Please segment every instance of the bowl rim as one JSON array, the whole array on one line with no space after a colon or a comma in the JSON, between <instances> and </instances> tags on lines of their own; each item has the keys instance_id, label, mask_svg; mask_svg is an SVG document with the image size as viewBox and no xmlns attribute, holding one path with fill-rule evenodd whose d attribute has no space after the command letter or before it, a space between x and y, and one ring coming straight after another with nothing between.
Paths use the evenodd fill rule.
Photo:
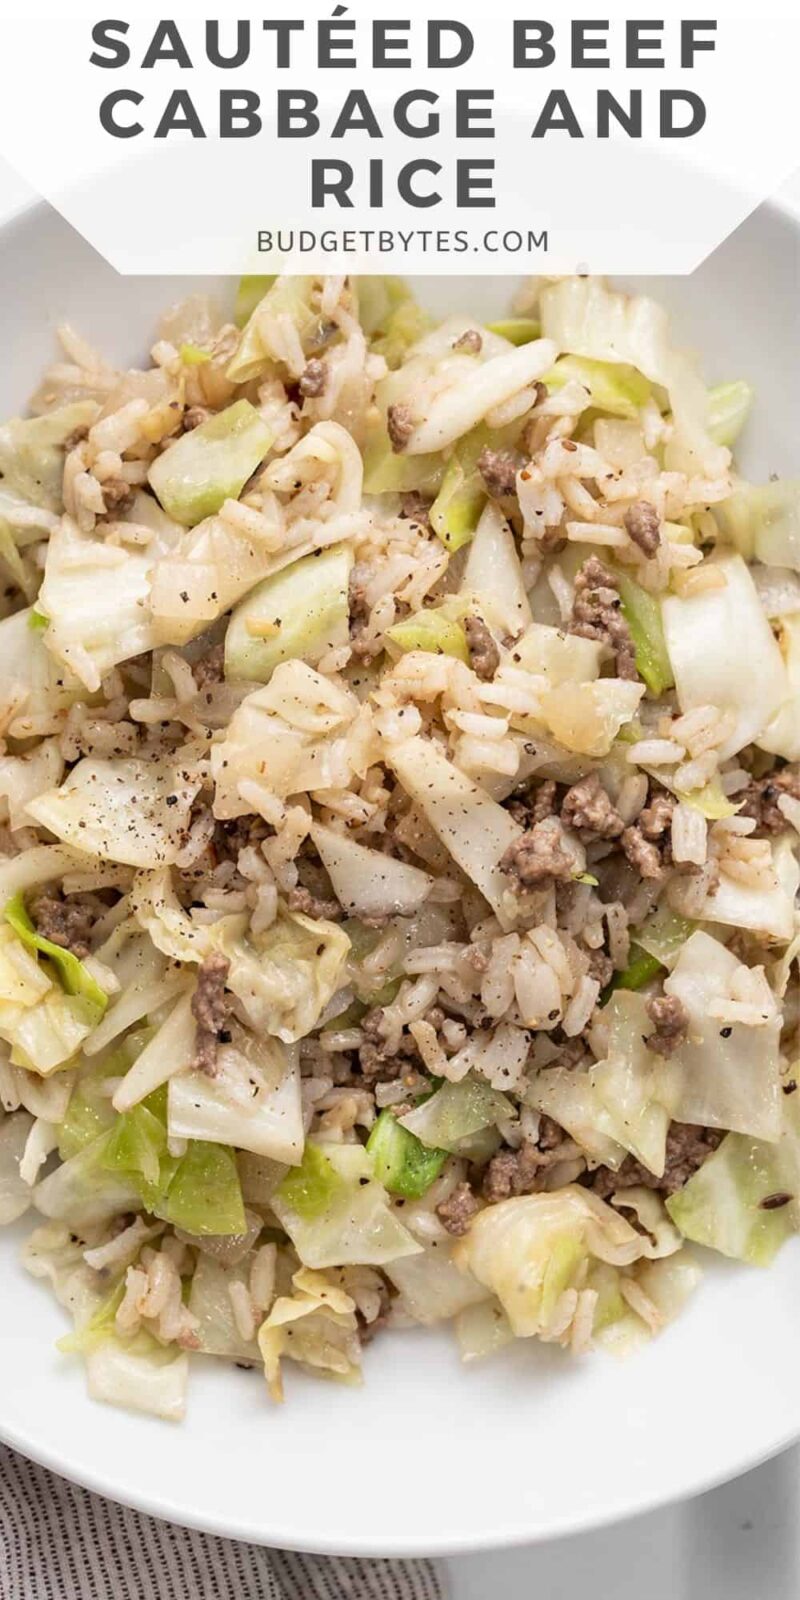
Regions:
<instances>
[{"instance_id":1,"label":"bowl rim","mask_svg":"<svg viewBox=\"0 0 800 1600\"><path fill-rule=\"evenodd\" d=\"M32 1442L23 1430L5 1422L0 1411L0 1441L45 1468L95 1494L148 1515L215 1536L258 1545L311 1551L324 1555L362 1558L442 1558L536 1546L605 1529L706 1493L771 1460L793 1445L800 1436L800 1421L792 1424L765 1448L755 1450L744 1442L722 1469L689 1470L681 1486L670 1489L647 1488L625 1496L625 1507L612 1505L563 1516L559 1524L532 1529L518 1512L499 1533L478 1529L458 1533L449 1530L420 1541L412 1534L385 1542L372 1536L367 1528L358 1533L300 1544L279 1527L271 1524L267 1507L257 1525L246 1516L237 1522L226 1516L191 1510L112 1480L102 1472L71 1464L69 1452ZM0 222L0 237L14 232L51 213L80 237L80 233L49 201L36 197L18 203ZM759 209L789 225L800 244L800 187L795 196L782 191L753 206L737 226L744 225ZM84 236L84 243L102 257Z\"/></svg>"}]
</instances>

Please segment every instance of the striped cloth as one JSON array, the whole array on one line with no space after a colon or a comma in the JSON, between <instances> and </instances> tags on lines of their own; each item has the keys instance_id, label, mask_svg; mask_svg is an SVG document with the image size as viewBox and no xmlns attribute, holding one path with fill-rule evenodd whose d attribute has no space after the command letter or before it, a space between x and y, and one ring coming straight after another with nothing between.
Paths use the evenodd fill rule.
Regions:
<instances>
[{"instance_id":1,"label":"striped cloth","mask_svg":"<svg viewBox=\"0 0 800 1600\"><path fill-rule=\"evenodd\" d=\"M0 1445L0 1600L444 1600L441 1576L427 1561L384 1561L318 1557L262 1548L190 1531L109 1502L72 1484Z\"/></svg>"}]
</instances>

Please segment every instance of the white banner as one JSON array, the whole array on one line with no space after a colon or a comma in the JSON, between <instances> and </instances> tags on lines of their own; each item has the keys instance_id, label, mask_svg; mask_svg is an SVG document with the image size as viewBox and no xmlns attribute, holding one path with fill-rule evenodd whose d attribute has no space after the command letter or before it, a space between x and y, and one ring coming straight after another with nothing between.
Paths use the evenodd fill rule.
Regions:
<instances>
[{"instance_id":1,"label":"white banner","mask_svg":"<svg viewBox=\"0 0 800 1600\"><path fill-rule=\"evenodd\" d=\"M120 272L228 274L285 270L442 273L691 272L800 162L795 76L800 47L800 9L795 0L772 0L761 9L732 0L560 0L536 7L522 0L366 3L203 6L165 16L151 5L62 4L56 7L30 0L1 23L0 151Z\"/></svg>"}]
</instances>

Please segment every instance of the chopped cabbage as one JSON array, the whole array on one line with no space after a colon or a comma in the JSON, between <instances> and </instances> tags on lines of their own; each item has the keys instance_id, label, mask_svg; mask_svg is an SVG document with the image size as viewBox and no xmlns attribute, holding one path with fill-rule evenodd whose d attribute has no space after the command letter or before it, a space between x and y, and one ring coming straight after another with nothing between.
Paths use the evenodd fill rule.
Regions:
<instances>
[{"instance_id":1,"label":"chopped cabbage","mask_svg":"<svg viewBox=\"0 0 800 1600\"><path fill-rule=\"evenodd\" d=\"M258 1362L260 1354L256 1340L244 1340L237 1327L228 1286L233 1283L247 1284L247 1275L241 1267L224 1267L210 1256L202 1254L198 1259L192 1278L188 1304L189 1313L198 1320L197 1335L200 1350L204 1353L239 1362Z\"/></svg>"},{"instance_id":2,"label":"chopped cabbage","mask_svg":"<svg viewBox=\"0 0 800 1600\"><path fill-rule=\"evenodd\" d=\"M438 1176L447 1157L447 1151L427 1148L410 1130L399 1123L393 1112L387 1108L379 1116L370 1134L366 1147L372 1158L374 1175L389 1192L410 1199L416 1199L424 1195Z\"/></svg>"},{"instance_id":3,"label":"chopped cabbage","mask_svg":"<svg viewBox=\"0 0 800 1600\"><path fill-rule=\"evenodd\" d=\"M623 614L628 626L635 652L637 670L653 696L658 697L674 685L674 679L665 638L660 601L625 574L618 574L617 579Z\"/></svg>"},{"instance_id":4,"label":"chopped cabbage","mask_svg":"<svg viewBox=\"0 0 800 1600\"><path fill-rule=\"evenodd\" d=\"M400 1306L417 1321L426 1326L457 1316L468 1308L486 1302L489 1297L488 1290L467 1271L457 1266L452 1259L453 1241L434 1240L427 1244L422 1253L389 1262L384 1271L400 1293Z\"/></svg>"},{"instance_id":5,"label":"chopped cabbage","mask_svg":"<svg viewBox=\"0 0 800 1600\"><path fill-rule=\"evenodd\" d=\"M511 661L530 673L544 675L552 688L564 683L587 683L595 681L599 676L604 653L602 643L563 632L557 628L534 621L515 642L511 654Z\"/></svg>"},{"instance_id":6,"label":"chopped cabbage","mask_svg":"<svg viewBox=\"0 0 800 1600\"><path fill-rule=\"evenodd\" d=\"M785 943L791 939L795 928L795 902L800 879L800 869L790 840L782 837L772 847L773 868L772 881L763 886L743 883L729 876L722 866L718 886L707 895L702 914L704 920L735 928L748 929L759 935Z\"/></svg>"},{"instance_id":7,"label":"chopped cabbage","mask_svg":"<svg viewBox=\"0 0 800 1600\"><path fill-rule=\"evenodd\" d=\"M32 1202L32 1189L21 1175L20 1166L34 1120L23 1110L0 1120L0 1225L11 1224L27 1211Z\"/></svg>"},{"instance_id":8,"label":"chopped cabbage","mask_svg":"<svg viewBox=\"0 0 800 1600\"><path fill-rule=\"evenodd\" d=\"M349 915L364 917L379 917L391 915L411 916L425 900L433 884L433 877L419 868L359 843L349 835L315 823L311 828L310 835L330 879L336 897Z\"/></svg>"},{"instance_id":9,"label":"chopped cabbage","mask_svg":"<svg viewBox=\"0 0 800 1600\"><path fill-rule=\"evenodd\" d=\"M606 755L623 726L634 718L644 692L644 685L623 679L602 678L588 684L564 682L544 692L540 700L540 711L547 728L560 745L577 754L598 758Z\"/></svg>"},{"instance_id":10,"label":"chopped cabbage","mask_svg":"<svg viewBox=\"0 0 800 1600\"><path fill-rule=\"evenodd\" d=\"M758 559L766 564L800 571L800 480L774 480L762 486L742 485L727 499L715 508L715 516L725 538L735 545L746 559Z\"/></svg>"},{"instance_id":11,"label":"chopped cabbage","mask_svg":"<svg viewBox=\"0 0 800 1600\"><path fill-rule=\"evenodd\" d=\"M264 1363L265 1375L271 1396L276 1402L283 1399L280 1359L285 1356L321 1375L327 1374L340 1381L352 1383L360 1382L360 1347L354 1301L344 1290L319 1273L302 1267L292 1278L295 1295L279 1297L258 1332L258 1342Z\"/></svg>"},{"instance_id":12,"label":"chopped cabbage","mask_svg":"<svg viewBox=\"0 0 800 1600\"><path fill-rule=\"evenodd\" d=\"M681 712L712 704L732 717L735 726L719 748L723 760L759 738L789 695L789 683L780 650L765 616L749 570L740 555L722 557L715 565L725 585L684 597L668 596L661 606L667 648L675 678Z\"/></svg>"},{"instance_id":13,"label":"chopped cabbage","mask_svg":"<svg viewBox=\"0 0 800 1600\"><path fill-rule=\"evenodd\" d=\"M92 1399L177 1422L183 1420L188 1382L188 1355L172 1346L164 1347L142 1329L133 1339L124 1340L116 1336L106 1338L85 1356L88 1393Z\"/></svg>"},{"instance_id":14,"label":"chopped cabbage","mask_svg":"<svg viewBox=\"0 0 800 1600\"><path fill-rule=\"evenodd\" d=\"M516 1337L553 1337L564 1314L563 1297L574 1287L592 1258L615 1265L629 1265L643 1255L643 1239L622 1217L589 1190L570 1185L556 1192L535 1194L505 1201L486 1208L475 1217L466 1236L455 1246L454 1259L465 1267L498 1298Z\"/></svg>"},{"instance_id":15,"label":"chopped cabbage","mask_svg":"<svg viewBox=\"0 0 800 1600\"><path fill-rule=\"evenodd\" d=\"M646 404L651 394L651 384L633 366L571 355L561 357L545 375L543 380L548 390L558 390L568 383L578 381L589 393L591 406L609 415L627 419L636 419L642 406Z\"/></svg>"},{"instance_id":16,"label":"chopped cabbage","mask_svg":"<svg viewBox=\"0 0 800 1600\"><path fill-rule=\"evenodd\" d=\"M113 1093L113 1107L119 1112L129 1111L174 1075L190 1066L196 1052L196 1024L191 1008L192 996L188 993L180 996L165 1019L146 1043Z\"/></svg>"},{"instance_id":17,"label":"chopped cabbage","mask_svg":"<svg viewBox=\"0 0 800 1600\"><path fill-rule=\"evenodd\" d=\"M471 544L460 589L461 594L474 599L488 622L502 633L509 633L515 638L533 622L515 542L510 527L497 506L490 501L483 512Z\"/></svg>"},{"instance_id":18,"label":"chopped cabbage","mask_svg":"<svg viewBox=\"0 0 800 1600\"><path fill-rule=\"evenodd\" d=\"M290 912L281 906L275 921L263 933L245 938L239 917L223 919L217 926L219 947L231 963L226 986L237 997L252 1027L258 1032L274 1035L288 1044L304 1037L311 1031L340 984L350 949L350 940L342 928L328 921Z\"/></svg>"},{"instance_id":19,"label":"chopped cabbage","mask_svg":"<svg viewBox=\"0 0 800 1600\"><path fill-rule=\"evenodd\" d=\"M154 560L161 552L158 544L143 549L107 544L103 539L81 534L66 516L49 540L44 577L37 604L50 623L42 637L51 659L53 676L64 677L63 668L68 669L67 688L77 679L92 694L99 690L102 678L116 665L150 650L156 642L150 612L150 576ZM42 643L38 634L31 630L31 639Z\"/></svg>"},{"instance_id":20,"label":"chopped cabbage","mask_svg":"<svg viewBox=\"0 0 800 1600\"><path fill-rule=\"evenodd\" d=\"M479 362L467 358L472 369L468 381L464 381L464 370L460 363L453 373L451 383L428 403L425 420L416 426L405 448L409 456L442 450L480 423L491 409L539 380L554 362L558 350L550 339L541 339L497 354L489 354L486 360Z\"/></svg>"},{"instance_id":21,"label":"chopped cabbage","mask_svg":"<svg viewBox=\"0 0 800 1600\"><path fill-rule=\"evenodd\" d=\"M180 524L193 526L218 512L226 499L237 499L244 485L266 455L272 443L272 430L247 399L241 399L181 436L153 461L148 474L150 484L164 510Z\"/></svg>"},{"instance_id":22,"label":"chopped cabbage","mask_svg":"<svg viewBox=\"0 0 800 1600\"><path fill-rule=\"evenodd\" d=\"M800 1228L800 1211L797 1200L799 1175L797 1115L787 1114L786 1125L777 1143L753 1139L731 1132L680 1191L666 1201L669 1214L685 1237L736 1259L762 1266L768 1265L786 1238ZM781 1203L764 1205L776 1199Z\"/></svg>"},{"instance_id":23,"label":"chopped cabbage","mask_svg":"<svg viewBox=\"0 0 800 1600\"><path fill-rule=\"evenodd\" d=\"M56 739L45 739L32 749L21 755L10 755L0 756L0 796L7 801L9 825L12 831L28 825L26 805L39 794L59 784L63 776L65 764Z\"/></svg>"},{"instance_id":24,"label":"chopped cabbage","mask_svg":"<svg viewBox=\"0 0 800 1600\"><path fill-rule=\"evenodd\" d=\"M760 735L757 741L762 748L791 762L800 761L800 613L781 618L780 633L780 645L786 668L789 696L777 714Z\"/></svg>"},{"instance_id":25,"label":"chopped cabbage","mask_svg":"<svg viewBox=\"0 0 800 1600\"><path fill-rule=\"evenodd\" d=\"M398 1125L415 1137L432 1151L443 1150L458 1154L468 1148L474 1135L513 1114L511 1101L479 1077L469 1075L458 1083L444 1081L435 1093L402 1117Z\"/></svg>"},{"instance_id":26,"label":"chopped cabbage","mask_svg":"<svg viewBox=\"0 0 800 1600\"><path fill-rule=\"evenodd\" d=\"M86 854L139 867L155 867L174 861L186 840L192 804L202 785L202 775L190 751L182 764L173 758L108 760L83 758L74 766L61 787L39 796L27 806L30 817L65 843Z\"/></svg>"},{"instance_id":27,"label":"chopped cabbage","mask_svg":"<svg viewBox=\"0 0 800 1600\"><path fill-rule=\"evenodd\" d=\"M716 1007L730 1000L732 982L740 970L740 962L721 943L702 930L696 930L687 941L664 985L665 992L681 1001L689 1015L688 1038L671 1057L671 1064L679 1074L672 1114L677 1120L749 1134L759 1139L776 1140L781 1132L781 1096L779 1082L779 1050L780 1018L774 1001L765 990L764 1021L755 1027L714 1015Z\"/></svg>"},{"instance_id":28,"label":"chopped cabbage","mask_svg":"<svg viewBox=\"0 0 800 1600\"><path fill-rule=\"evenodd\" d=\"M434 831L461 868L474 882L504 924L508 921L509 880L500 870L499 862L507 849L521 837L522 830L510 815L479 786L450 763L436 744L420 737L414 737L389 750L386 755L405 790L420 807Z\"/></svg>"},{"instance_id":29,"label":"chopped cabbage","mask_svg":"<svg viewBox=\"0 0 800 1600\"><path fill-rule=\"evenodd\" d=\"M374 1179L370 1156L361 1145L314 1145L308 1141L301 1166L282 1180L272 1198L272 1209L292 1241L303 1264L316 1269L351 1264L379 1265L406 1256L419 1254L422 1249L390 1208L385 1188Z\"/></svg>"},{"instance_id":30,"label":"chopped cabbage","mask_svg":"<svg viewBox=\"0 0 800 1600\"><path fill-rule=\"evenodd\" d=\"M23 896L19 894L6 903L2 914L16 935L27 949L47 957L56 968L60 982L66 994L77 998L83 1003L81 1007L93 1027L103 1015L108 1003L108 996L83 964L71 951L53 943L37 933L26 910Z\"/></svg>"},{"instance_id":31,"label":"chopped cabbage","mask_svg":"<svg viewBox=\"0 0 800 1600\"><path fill-rule=\"evenodd\" d=\"M731 447L735 444L748 418L754 399L754 391L748 383L741 380L715 386L708 392L707 424L709 435L716 444Z\"/></svg>"},{"instance_id":32,"label":"chopped cabbage","mask_svg":"<svg viewBox=\"0 0 800 1600\"><path fill-rule=\"evenodd\" d=\"M100 408L95 400L80 400L61 406L38 417L21 419L14 418L0 426L0 478L5 489L30 504L58 513L62 508L62 484L65 442L78 429L89 428L96 419Z\"/></svg>"},{"instance_id":33,"label":"chopped cabbage","mask_svg":"<svg viewBox=\"0 0 800 1600\"><path fill-rule=\"evenodd\" d=\"M254 308L243 330L238 348L227 368L226 376L234 383L245 383L267 372L273 362L287 363L296 342L308 348L320 329L320 315L311 303L317 280L309 276L278 276ZM288 341L284 329L287 321L295 338ZM292 363L292 376L300 375Z\"/></svg>"},{"instance_id":34,"label":"chopped cabbage","mask_svg":"<svg viewBox=\"0 0 800 1600\"><path fill-rule=\"evenodd\" d=\"M253 313L276 281L276 275L245 275L240 279L237 289L234 306L234 321L239 328L243 328L249 320Z\"/></svg>"},{"instance_id":35,"label":"chopped cabbage","mask_svg":"<svg viewBox=\"0 0 800 1600\"><path fill-rule=\"evenodd\" d=\"M387 637L403 652L418 650L438 654L449 655L469 665L469 654L464 627L452 604L446 602L443 606L426 608L387 629Z\"/></svg>"},{"instance_id":36,"label":"chopped cabbage","mask_svg":"<svg viewBox=\"0 0 800 1600\"><path fill-rule=\"evenodd\" d=\"M539 321L528 317L513 317L488 324L488 330L500 338L504 339L516 347L526 344L541 337L541 325Z\"/></svg>"},{"instance_id":37,"label":"chopped cabbage","mask_svg":"<svg viewBox=\"0 0 800 1600\"><path fill-rule=\"evenodd\" d=\"M60 714L84 695L84 688L78 677L57 663L44 643L41 632L30 626L31 610L26 609L0 620L0 689L10 705L17 705L18 709L8 728L13 737L26 737L29 723L35 723L37 730L50 732L60 728Z\"/></svg>"},{"instance_id":38,"label":"chopped cabbage","mask_svg":"<svg viewBox=\"0 0 800 1600\"><path fill-rule=\"evenodd\" d=\"M297 1051L270 1038L258 1038L237 1025L231 1027L232 1043L219 1046L215 1077L196 1071L181 1070L170 1077L168 1087L168 1129L171 1137L216 1141L286 1164L295 1165L302 1158L304 1135Z\"/></svg>"},{"instance_id":39,"label":"chopped cabbage","mask_svg":"<svg viewBox=\"0 0 800 1600\"><path fill-rule=\"evenodd\" d=\"M110 1172L104 1165L107 1135L103 1134L59 1166L36 1185L33 1192L34 1204L42 1214L60 1222L79 1232L107 1222L118 1214L137 1209L141 1203L139 1188L129 1175Z\"/></svg>"},{"instance_id":40,"label":"chopped cabbage","mask_svg":"<svg viewBox=\"0 0 800 1600\"><path fill-rule=\"evenodd\" d=\"M301 658L314 666L327 651L347 643L349 635L348 586L353 557L347 546L336 546L326 550L318 550L263 581L242 600L232 615L225 637L225 677L267 683L280 662Z\"/></svg>"}]
</instances>

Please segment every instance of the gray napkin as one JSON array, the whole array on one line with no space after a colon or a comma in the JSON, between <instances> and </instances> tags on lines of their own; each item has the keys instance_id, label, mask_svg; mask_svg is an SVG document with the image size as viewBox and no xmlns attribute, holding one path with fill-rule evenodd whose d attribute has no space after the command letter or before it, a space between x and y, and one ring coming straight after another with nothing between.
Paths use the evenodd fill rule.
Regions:
<instances>
[{"instance_id":1,"label":"gray napkin","mask_svg":"<svg viewBox=\"0 0 800 1600\"><path fill-rule=\"evenodd\" d=\"M310 1556L252 1546L188 1530L109 1502L70 1483L0 1444L0 1600L444 1600L441 1574L429 1561L384 1561Z\"/></svg>"}]
</instances>

